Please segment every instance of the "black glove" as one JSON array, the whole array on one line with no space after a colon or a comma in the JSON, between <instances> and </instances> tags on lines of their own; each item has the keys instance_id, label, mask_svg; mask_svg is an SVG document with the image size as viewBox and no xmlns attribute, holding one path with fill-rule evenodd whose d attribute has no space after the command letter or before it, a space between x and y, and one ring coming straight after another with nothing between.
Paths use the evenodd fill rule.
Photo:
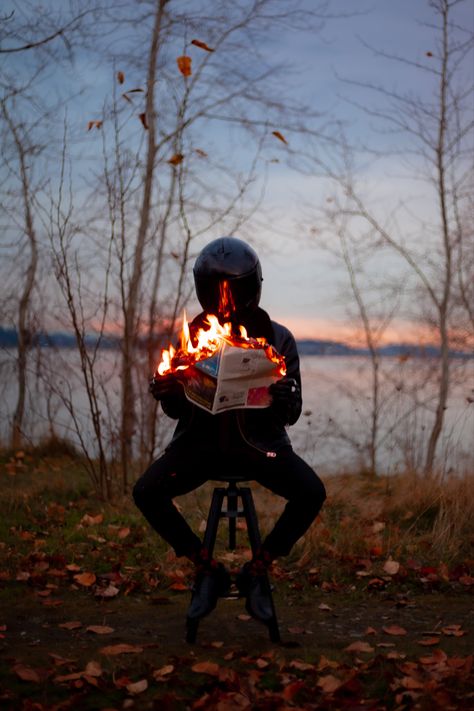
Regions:
<instances>
[{"instance_id":1,"label":"black glove","mask_svg":"<svg viewBox=\"0 0 474 711\"><path fill-rule=\"evenodd\" d=\"M175 374L170 374L168 375L153 377L149 384L149 391L157 401L159 401L167 397L179 395L182 391L181 383L177 380Z\"/></svg>"},{"instance_id":2,"label":"black glove","mask_svg":"<svg viewBox=\"0 0 474 711\"><path fill-rule=\"evenodd\" d=\"M272 408L275 412L284 422L286 424L290 418L292 408L299 396L300 390L296 379L284 377L269 386L269 391L272 397Z\"/></svg>"}]
</instances>

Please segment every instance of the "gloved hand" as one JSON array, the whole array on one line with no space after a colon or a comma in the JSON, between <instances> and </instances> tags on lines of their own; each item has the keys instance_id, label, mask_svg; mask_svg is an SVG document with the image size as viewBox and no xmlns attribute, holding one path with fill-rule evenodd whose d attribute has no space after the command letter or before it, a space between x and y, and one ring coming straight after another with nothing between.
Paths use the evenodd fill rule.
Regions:
<instances>
[{"instance_id":1,"label":"gloved hand","mask_svg":"<svg viewBox=\"0 0 474 711\"><path fill-rule=\"evenodd\" d=\"M182 387L181 383L177 379L174 373L162 376L159 376L152 378L149 384L149 391L157 401L159 401L170 396L176 396L182 392Z\"/></svg>"},{"instance_id":2,"label":"gloved hand","mask_svg":"<svg viewBox=\"0 0 474 711\"><path fill-rule=\"evenodd\" d=\"M278 416L282 418L286 424L290 418L291 410L299 396L299 387L297 381L292 378L285 377L269 385L269 391L272 397L272 404L271 406Z\"/></svg>"}]
</instances>

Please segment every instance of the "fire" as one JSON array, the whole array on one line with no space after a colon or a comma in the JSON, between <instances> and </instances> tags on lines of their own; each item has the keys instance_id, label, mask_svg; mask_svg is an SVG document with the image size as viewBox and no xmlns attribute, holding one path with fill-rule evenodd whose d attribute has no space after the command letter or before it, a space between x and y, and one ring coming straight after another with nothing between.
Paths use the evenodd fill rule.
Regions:
<instances>
[{"instance_id":1,"label":"fire","mask_svg":"<svg viewBox=\"0 0 474 711\"><path fill-rule=\"evenodd\" d=\"M196 333L194 346L191 336L188 321L184 312L183 317L183 324L177 350L172 345L162 351L161 361L156 369L155 376L161 376L187 369L191 366L214 355L224 343L237 347L252 349L263 349L268 359L277 365L282 376L286 374L285 359L263 337L253 338L248 336L244 325L239 325L237 334L231 323L227 322L222 325L214 314L206 314L205 321L209 328L200 328Z\"/></svg>"}]
</instances>

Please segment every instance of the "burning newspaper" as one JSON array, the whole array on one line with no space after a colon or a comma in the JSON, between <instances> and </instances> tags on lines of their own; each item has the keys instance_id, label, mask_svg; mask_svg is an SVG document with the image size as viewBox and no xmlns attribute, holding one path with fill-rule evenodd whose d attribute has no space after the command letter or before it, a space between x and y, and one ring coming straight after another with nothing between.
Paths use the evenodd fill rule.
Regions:
<instances>
[{"instance_id":1,"label":"burning newspaper","mask_svg":"<svg viewBox=\"0 0 474 711\"><path fill-rule=\"evenodd\" d=\"M249 338L244 328L240 325L240 335L233 334L230 322L222 326L214 315L207 315L209 329L199 329L196 338L197 346L192 343L187 322L185 318L179 348L176 350L171 347L162 353L162 359L155 374L155 379L173 372L182 383L186 396L193 403L214 414L237 408L258 408L267 407L271 402L268 386L286 374L285 358L277 353L275 349L262 338Z\"/></svg>"}]
</instances>

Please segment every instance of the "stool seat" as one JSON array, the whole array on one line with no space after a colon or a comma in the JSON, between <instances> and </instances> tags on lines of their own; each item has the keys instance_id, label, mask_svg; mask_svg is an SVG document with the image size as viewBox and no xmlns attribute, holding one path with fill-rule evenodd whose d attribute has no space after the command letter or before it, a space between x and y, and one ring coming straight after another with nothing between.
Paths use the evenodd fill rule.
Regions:
<instances>
[{"instance_id":1,"label":"stool seat","mask_svg":"<svg viewBox=\"0 0 474 711\"><path fill-rule=\"evenodd\" d=\"M254 556L261 544L261 540L255 507L251 489L247 486L243 487L236 485L252 478L241 474L225 474L213 481L227 483L227 487L215 487L213 493L203 540L203 547L208 551L208 555L212 557L216 539L219 522L221 518L227 518L229 522L229 549L235 550L236 544L237 518L244 518L247 525L247 532L252 552ZM280 642L280 637L278 623L274 607L271 589L267 574L265 574L265 588L270 600L273 614L272 618L266 623L271 641L276 643ZM199 619L192 619L188 617L186 621L186 642L195 643L199 623ZM224 498L227 502L227 507L223 508ZM239 509L239 499L243 507Z\"/></svg>"}]
</instances>

